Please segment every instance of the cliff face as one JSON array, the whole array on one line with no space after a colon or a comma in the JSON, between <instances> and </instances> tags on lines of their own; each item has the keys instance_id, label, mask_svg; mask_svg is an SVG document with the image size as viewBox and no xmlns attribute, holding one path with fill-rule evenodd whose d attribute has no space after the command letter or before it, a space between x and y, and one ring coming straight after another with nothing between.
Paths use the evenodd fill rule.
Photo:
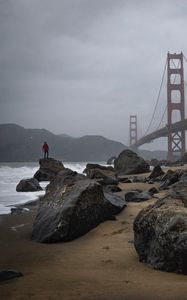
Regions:
<instances>
[{"instance_id":1,"label":"cliff face","mask_svg":"<svg viewBox=\"0 0 187 300\"><path fill-rule=\"evenodd\" d=\"M84 136L80 138L73 138L69 136L65 135L56 135L44 129L26 129L22 127L15 124L0 124L0 162L23 161L37 161L43 155L41 149L43 142L46 141L48 142L50 149L50 156L59 159L66 161L106 161L110 156L117 155L126 148L126 146L119 142L113 141L101 136Z\"/></svg>"}]
</instances>

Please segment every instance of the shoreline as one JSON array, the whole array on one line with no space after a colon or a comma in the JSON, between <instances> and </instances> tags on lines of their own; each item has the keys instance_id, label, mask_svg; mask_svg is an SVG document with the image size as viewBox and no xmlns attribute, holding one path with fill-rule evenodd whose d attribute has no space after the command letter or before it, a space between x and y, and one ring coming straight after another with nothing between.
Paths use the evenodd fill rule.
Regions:
<instances>
[{"instance_id":1,"label":"shoreline","mask_svg":"<svg viewBox=\"0 0 187 300\"><path fill-rule=\"evenodd\" d=\"M154 203L157 199L153 198L150 200L137 203L128 203L127 207L119 214L116 217L116 221L109 221L103 222L85 235L70 242L51 244L45 244L37 243L31 240L32 226L36 213L39 200L30 206L30 211L22 213L18 215L14 214L4 215L0 215L0 263L1 269L15 269L22 272L24 276L19 278L0 283L0 294L2 300L8 299L33 299L43 300L41 299L88 300L122 300L126 299L131 300L158 300L158 296L161 300L172 300L176 299L183 300L187 299L187 276L155 270L149 266L139 262L138 257L133 244L133 222L135 217L140 210L150 204ZM130 189L137 188L147 189L157 185L144 183L119 183L122 191L116 194L123 196L125 192ZM162 192L156 195L162 197L167 191Z\"/></svg>"}]
</instances>

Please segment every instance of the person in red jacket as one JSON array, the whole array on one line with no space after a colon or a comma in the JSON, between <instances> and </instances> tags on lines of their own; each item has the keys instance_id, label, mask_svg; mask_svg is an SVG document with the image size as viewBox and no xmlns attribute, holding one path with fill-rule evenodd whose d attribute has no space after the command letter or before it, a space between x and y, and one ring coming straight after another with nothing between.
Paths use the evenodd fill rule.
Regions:
<instances>
[{"instance_id":1,"label":"person in red jacket","mask_svg":"<svg viewBox=\"0 0 187 300\"><path fill-rule=\"evenodd\" d=\"M49 156L49 147L47 143L48 142L44 142L42 149L44 153L44 158L48 158Z\"/></svg>"}]
</instances>

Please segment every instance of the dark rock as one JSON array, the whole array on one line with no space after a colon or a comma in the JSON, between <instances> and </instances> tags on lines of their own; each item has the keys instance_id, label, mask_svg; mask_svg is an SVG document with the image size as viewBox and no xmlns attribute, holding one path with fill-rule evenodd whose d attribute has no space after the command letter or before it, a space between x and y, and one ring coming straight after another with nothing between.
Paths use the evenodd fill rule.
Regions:
<instances>
[{"instance_id":1,"label":"dark rock","mask_svg":"<svg viewBox=\"0 0 187 300\"><path fill-rule=\"evenodd\" d=\"M160 163L157 159L153 158L152 160L151 158L150 165L154 167L155 167L160 165Z\"/></svg>"},{"instance_id":2,"label":"dark rock","mask_svg":"<svg viewBox=\"0 0 187 300\"><path fill-rule=\"evenodd\" d=\"M115 159L116 159L116 156L113 156L107 160L107 164L110 165L112 165L113 164Z\"/></svg>"},{"instance_id":3,"label":"dark rock","mask_svg":"<svg viewBox=\"0 0 187 300\"><path fill-rule=\"evenodd\" d=\"M126 193L125 196L125 200L128 202L140 202L145 201L151 199L151 196L149 192L145 191L144 191L137 189L138 190L133 190Z\"/></svg>"},{"instance_id":4,"label":"dark rock","mask_svg":"<svg viewBox=\"0 0 187 300\"><path fill-rule=\"evenodd\" d=\"M42 190L41 186L39 184L38 180L34 178L29 178L31 179L24 179L20 181L16 187L16 191L19 192L29 192L38 191Z\"/></svg>"},{"instance_id":5,"label":"dark rock","mask_svg":"<svg viewBox=\"0 0 187 300\"><path fill-rule=\"evenodd\" d=\"M135 248L138 253L140 261L150 264L156 269L172 272L187 274L187 197L187 183L181 182L177 182L173 187L165 198L159 200L153 205L151 205L141 211L136 218L134 222L134 228Z\"/></svg>"},{"instance_id":6,"label":"dark rock","mask_svg":"<svg viewBox=\"0 0 187 300\"><path fill-rule=\"evenodd\" d=\"M135 176L132 178L132 182L135 183L140 183L144 182L144 178L140 178L140 177Z\"/></svg>"},{"instance_id":7,"label":"dark rock","mask_svg":"<svg viewBox=\"0 0 187 300\"><path fill-rule=\"evenodd\" d=\"M125 150L119 154L119 156L115 159L114 163L114 167L118 174L127 174L125 175L132 174L137 174L149 172L149 166L145 161L144 159L140 157L134 152L128 149L129 150Z\"/></svg>"},{"instance_id":8,"label":"dark rock","mask_svg":"<svg viewBox=\"0 0 187 300\"><path fill-rule=\"evenodd\" d=\"M157 188L153 187L148 190L149 194L153 195L159 192Z\"/></svg>"},{"instance_id":9,"label":"dark rock","mask_svg":"<svg viewBox=\"0 0 187 300\"><path fill-rule=\"evenodd\" d=\"M171 170L167 170L169 171L162 177L159 189L162 190L168 189L169 187L170 186L175 183L179 181L180 180L180 176L178 172L175 172Z\"/></svg>"},{"instance_id":10,"label":"dark rock","mask_svg":"<svg viewBox=\"0 0 187 300\"><path fill-rule=\"evenodd\" d=\"M113 167L111 166L103 166L98 164L94 164L88 163L86 166L86 167L83 172L84 173L91 179L99 179L107 176L108 177L116 177L116 173Z\"/></svg>"},{"instance_id":11,"label":"dark rock","mask_svg":"<svg viewBox=\"0 0 187 300\"><path fill-rule=\"evenodd\" d=\"M132 181L127 177L118 177L118 182L125 183L132 183Z\"/></svg>"},{"instance_id":12,"label":"dark rock","mask_svg":"<svg viewBox=\"0 0 187 300\"><path fill-rule=\"evenodd\" d=\"M106 214L108 220L109 219L114 218L114 215L119 214L127 204L126 204L125 200L118 196L112 193L106 192L104 192L104 203L105 207L104 214Z\"/></svg>"},{"instance_id":13,"label":"dark rock","mask_svg":"<svg viewBox=\"0 0 187 300\"><path fill-rule=\"evenodd\" d=\"M182 175L181 173L180 180L180 181L184 181L183 182L187 181L187 172L185 170Z\"/></svg>"},{"instance_id":14,"label":"dark rock","mask_svg":"<svg viewBox=\"0 0 187 300\"><path fill-rule=\"evenodd\" d=\"M61 161L60 161L50 158L46 159L40 159L39 161L40 167L38 171L34 174L34 178L35 178L39 181L50 181L55 178L55 177L58 173L60 171L64 169L64 167Z\"/></svg>"},{"instance_id":15,"label":"dark rock","mask_svg":"<svg viewBox=\"0 0 187 300\"><path fill-rule=\"evenodd\" d=\"M160 176L163 176L165 174L160 166L158 165L159 166L155 166L153 170L149 176L150 179L154 179Z\"/></svg>"},{"instance_id":16,"label":"dark rock","mask_svg":"<svg viewBox=\"0 0 187 300\"><path fill-rule=\"evenodd\" d=\"M15 270L0 270L0 281L4 281L12 279L17 277L21 277L24 275L20 272Z\"/></svg>"},{"instance_id":17,"label":"dark rock","mask_svg":"<svg viewBox=\"0 0 187 300\"><path fill-rule=\"evenodd\" d=\"M99 181L100 184L105 185L111 185L118 184L118 179L117 181L115 171L113 167L109 167L103 166L96 164L87 164L86 168L85 168L84 172L90 179L94 179Z\"/></svg>"},{"instance_id":18,"label":"dark rock","mask_svg":"<svg viewBox=\"0 0 187 300\"><path fill-rule=\"evenodd\" d=\"M59 196L58 190L62 190L63 193L65 188L68 186L70 187L74 185L78 180L82 180L86 179L86 176L83 175L78 173L77 172L67 168L65 168L56 175L55 179L50 182L51 183L47 185L46 190L46 194L45 196L49 194L50 192L50 197L53 193L55 197L56 193Z\"/></svg>"},{"instance_id":19,"label":"dark rock","mask_svg":"<svg viewBox=\"0 0 187 300\"><path fill-rule=\"evenodd\" d=\"M104 179L99 179L97 180L100 184L104 186L111 185L118 185L118 183L119 183L117 179L113 177L108 177L110 176L106 177L108 176L104 177L102 178Z\"/></svg>"},{"instance_id":20,"label":"dark rock","mask_svg":"<svg viewBox=\"0 0 187 300\"><path fill-rule=\"evenodd\" d=\"M14 207L16 208L11 208L11 214L19 215L26 212L29 212L29 209L22 207Z\"/></svg>"},{"instance_id":21,"label":"dark rock","mask_svg":"<svg viewBox=\"0 0 187 300\"><path fill-rule=\"evenodd\" d=\"M33 239L39 242L49 242L47 243L72 240L86 233L100 223L105 220L114 218L113 214L120 212L125 205L125 201L121 198L115 195L107 193L103 194L103 189L101 185L94 180L90 180L84 176L70 170L66 170L58 173L56 177L49 185L46 192L46 195L42 198L33 227Z\"/></svg>"},{"instance_id":22,"label":"dark rock","mask_svg":"<svg viewBox=\"0 0 187 300\"><path fill-rule=\"evenodd\" d=\"M113 185L108 185L104 187L104 191L106 191L114 193L122 191L121 188L117 187L119 186Z\"/></svg>"}]
</instances>

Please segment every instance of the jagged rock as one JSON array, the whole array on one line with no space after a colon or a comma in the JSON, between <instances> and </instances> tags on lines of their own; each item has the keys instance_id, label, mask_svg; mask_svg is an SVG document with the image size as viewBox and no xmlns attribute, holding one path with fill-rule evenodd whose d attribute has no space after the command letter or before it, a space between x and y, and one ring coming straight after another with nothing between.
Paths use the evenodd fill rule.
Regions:
<instances>
[{"instance_id":1,"label":"jagged rock","mask_svg":"<svg viewBox=\"0 0 187 300\"><path fill-rule=\"evenodd\" d=\"M119 154L119 156L115 159L114 163L114 167L118 174L127 174L125 175L132 174L137 174L149 172L149 166L145 161L144 159L140 157L134 152L128 149L129 150L125 150Z\"/></svg>"},{"instance_id":2,"label":"jagged rock","mask_svg":"<svg viewBox=\"0 0 187 300\"><path fill-rule=\"evenodd\" d=\"M19 192L29 192L38 191L42 190L41 186L39 184L38 180L34 178L29 178L31 179L24 179L20 181L16 187L16 191Z\"/></svg>"},{"instance_id":3,"label":"jagged rock","mask_svg":"<svg viewBox=\"0 0 187 300\"><path fill-rule=\"evenodd\" d=\"M60 171L64 169L64 167L61 161L56 160L52 158L47 158L49 159L40 159L39 161L40 167L38 171L34 174L34 178L35 178L39 181L50 181L55 178L55 177L58 173Z\"/></svg>"},{"instance_id":4,"label":"jagged rock","mask_svg":"<svg viewBox=\"0 0 187 300\"><path fill-rule=\"evenodd\" d=\"M187 183L181 182L177 182L166 197L158 201L153 205L151 205L141 211L136 218L134 222L134 228L135 248L138 253L140 261L150 264L156 269L172 272L187 274L187 195Z\"/></svg>"},{"instance_id":5,"label":"jagged rock","mask_svg":"<svg viewBox=\"0 0 187 300\"><path fill-rule=\"evenodd\" d=\"M116 156L113 156L107 160L107 164L110 165L112 165L113 164L115 159L116 159Z\"/></svg>"},{"instance_id":6,"label":"jagged rock","mask_svg":"<svg viewBox=\"0 0 187 300\"><path fill-rule=\"evenodd\" d=\"M91 179L99 179L107 176L108 177L116 177L116 173L114 168L111 166L103 166L98 164L94 164L88 163L86 166L86 167L83 172L84 173Z\"/></svg>"},{"instance_id":7,"label":"jagged rock","mask_svg":"<svg viewBox=\"0 0 187 300\"><path fill-rule=\"evenodd\" d=\"M94 180L91 180L84 176L70 170L66 170L59 172L55 179L49 184L46 191L46 195L42 198L33 227L33 233L32 235L33 239L39 242L49 242L47 243L72 240L86 233L101 222L105 220L114 218L114 213L119 213L126 204L123 199L115 195L107 193L103 193L103 189L101 185Z\"/></svg>"},{"instance_id":8,"label":"jagged rock","mask_svg":"<svg viewBox=\"0 0 187 300\"><path fill-rule=\"evenodd\" d=\"M114 193L122 191L121 188L117 187L119 186L113 185L108 185L104 187L104 191L106 191Z\"/></svg>"},{"instance_id":9,"label":"jagged rock","mask_svg":"<svg viewBox=\"0 0 187 300\"><path fill-rule=\"evenodd\" d=\"M175 183L179 181L180 179L180 173L172 171L173 170L168 170L166 174L162 177L159 189L162 190L168 189L169 187L170 186Z\"/></svg>"},{"instance_id":10,"label":"jagged rock","mask_svg":"<svg viewBox=\"0 0 187 300\"><path fill-rule=\"evenodd\" d=\"M149 192L140 190L138 189L130 191L125 194L125 200L128 202L140 202L145 201L151 199L151 194Z\"/></svg>"},{"instance_id":11,"label":"jagged rock","mask_svg":"<svg viewBox=\"0 0 187 300\"><path fill-rule=\"evenodd\" d=\"M148 192L152 195L153 195L159 192L157 188L153 187L148 190Z\"/></svg>"},{"instance_id":12,"label":"jagged rock","mask_svg":"<svg viewBox=\"0 0 187 300\"><path fill-rule=\"evenodd\" d=\"M150 179L154 179L160 176L163 176L165 174L161 167L158 165L156 166L155 166L153 170L149 176Z\"/></svg>"},{"instance_id":13,"label":"jagged rock","mask_svg":"<svg viewBox=\"0 0 187 300\"><path fill-rule=\"evenodd\" d=\"M12 279L17 277L21 277L24 275L20 272L15 270L0 270L0 281L4 281Z\"/></svg>"},{"instance_id":14,"label":"jagged rock","mask_svg":"<svg viewBox=\"0 0 187 300\"><path fill-rule=\"evenodd\" d=\"M91 179L93 179L98 180L100 184L105 185L117 185L118 183L118 179L117 181L116 176L114 168L110 166L110 167L103 166L96 164L87 164L87 165L84 171L82 172L84 173Z\"/></svg>"}]
</instances>

